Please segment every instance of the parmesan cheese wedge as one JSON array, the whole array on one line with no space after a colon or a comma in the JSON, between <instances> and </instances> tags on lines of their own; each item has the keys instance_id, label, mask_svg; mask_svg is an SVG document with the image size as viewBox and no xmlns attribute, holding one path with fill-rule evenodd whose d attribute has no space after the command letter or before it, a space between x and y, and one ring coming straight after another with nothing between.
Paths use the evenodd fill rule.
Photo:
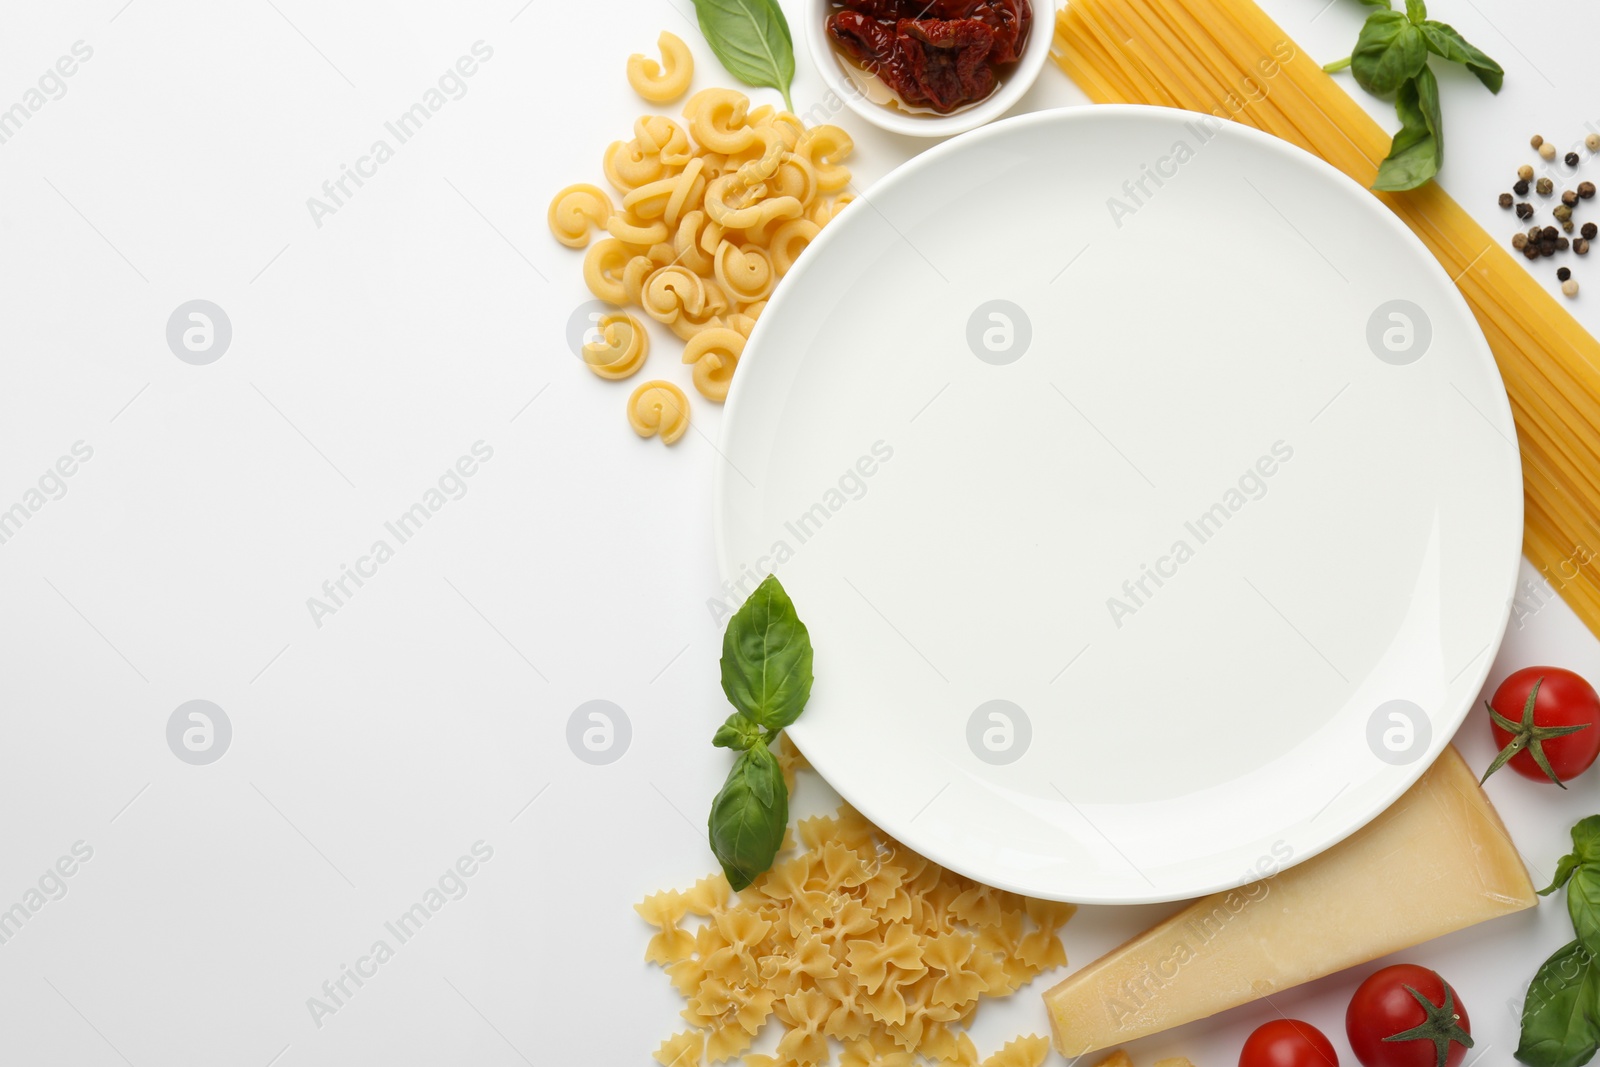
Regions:
<instances>
[{"instance_id":1,"label":"parmesan cheese wedge","mask_svg":"<svg viewBox=\"0 0 1600 1067\"><path fill-rule=\"evenodd\" d=\"M1069 1059L1178 1026L1495 917L1534 907L1538 900L1529 875L1494 809L1461 756L1450 746L1408 792L1366 827L1326 852L1259 882L1202 899L1062 981L1044 995L1057 1050Z\"/></svg>"}]
</instances>

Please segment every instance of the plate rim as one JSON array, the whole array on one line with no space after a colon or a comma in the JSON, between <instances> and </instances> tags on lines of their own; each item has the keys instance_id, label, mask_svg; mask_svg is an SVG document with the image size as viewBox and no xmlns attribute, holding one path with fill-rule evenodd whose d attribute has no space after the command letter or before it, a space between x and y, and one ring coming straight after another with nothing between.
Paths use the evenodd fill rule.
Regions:
<instances>
[{"instance_id":1,"label":"plate rim","mask_svg":"<svg viewBox=\"0 0 1600 1067\"><path fill-rule=\"evenodd\" d=\"M1291 858L1271 873L1280 873L1326 852L1369 825L1413 787L1451 743L1471 712L1503 645L1520 573L1525 486L1519 452L1513 493L1517 535L1503 591L1508 612L1470 669L1472 697L1438 721L1427 752L1394 777L1395 785L1361 815L1346 817L1337 830L1310 846L1296 848ZM1327 161L1278 137L1239 122L1224 119L1216 134L1255 142L1282 157L1365 194L1368 213L1413 247L1423 268L1445 282L1445 298L1470 326L1471 356L1485 365L1495 381L1493 427L1514 443L1518 438L1505 382L1483 331L1460 289L1420 238L1365 188ZM897 819L881 820L882 811L847 794L828 775L801 741L790 739L829 786L874 825L932 861L989 886L1026 896L1081 904L1110 905L1169 903L1222 893L1253 882L1249 871L1175 891L1154 888L1141 892L1130 878L1129 891L1115 895L1050 892L977 871L960 861L948 862L948 852L926 834L894 832L910 828ZM1209 116L1186 110L1138 104L1086 104L1038 110L992 122L939 143L890 170L856 198L876 210L869 199L912 180L948 155L1028 127L1098 121L1181 123ZM725 461L714 466L712 502L713 545L718 576L724 583L738 576L731 572L723 518L728 513L730 476L729 443L739 427L747 374L735 374L724 407L716 449ZM795 290L778 286L749 336L740 361L761 356L775 306L786 306ZM826 226L802 252L788 274L805 269L838 237L841 227Z\"/></svg>"}]
</instances>

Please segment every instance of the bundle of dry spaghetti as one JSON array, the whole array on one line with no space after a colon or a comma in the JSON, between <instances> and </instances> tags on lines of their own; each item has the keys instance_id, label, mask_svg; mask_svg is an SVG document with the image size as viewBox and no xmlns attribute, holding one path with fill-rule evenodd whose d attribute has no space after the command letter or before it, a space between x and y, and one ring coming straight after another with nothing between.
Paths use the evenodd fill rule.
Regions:
<instances>
[{"instance_id":1,"label":"bundle of dry spaghetti","mask_svg":"<svg viewBox=\"0 0 1600 1067\"><path fill-rule=\"evenodd\" d=\"M1600 551L1592 549L1600 524L1600 344L1500 245L1433 181L1418 189L1400 193L1376 193L1433 252L1468 301L1493 351L1508 391L1518 431L1525 485L1525 553L1593 631L1600 635ZM1389 148L1390 136L1251 0L1074 0L1058 17L1053 58L1095 102L1165 105L1236 120L1283 138L1331 163L1367 187Z\"/></svg>"}]
</instances>

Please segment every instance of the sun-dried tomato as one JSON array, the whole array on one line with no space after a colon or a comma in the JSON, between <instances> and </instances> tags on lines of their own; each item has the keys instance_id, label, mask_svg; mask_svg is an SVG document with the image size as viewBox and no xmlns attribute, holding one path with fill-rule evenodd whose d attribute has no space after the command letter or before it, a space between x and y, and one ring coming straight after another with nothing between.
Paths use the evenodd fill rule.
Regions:
<instances>
[{"instance_id":1,"label":"sun-dried tomato","mask_svg":"<svg viewBox=\"0 0 1600 1067\"><path fill-rule=\"evenodd\" d=\"M840 0L845 9L832 15L826 24L831 38L842 51L893 89L907 104L947 112L990 95L998 80L993 66L1016 62L1025 46L1032 18L1031 0Z\"/></svg>"}]
</instances>

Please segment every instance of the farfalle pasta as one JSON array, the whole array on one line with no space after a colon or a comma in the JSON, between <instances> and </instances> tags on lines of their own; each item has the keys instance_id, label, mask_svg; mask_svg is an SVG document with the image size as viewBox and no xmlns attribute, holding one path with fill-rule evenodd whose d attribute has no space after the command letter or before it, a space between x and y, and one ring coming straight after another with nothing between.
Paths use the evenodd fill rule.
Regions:
<instances>
[{"instance_id":1,"label":"farfalle pasta","mask_svg":"<svg viewBox=\"0 0 1600 1067\"><path fill-rule=\"evenodd\" d=\"M690 346L706 332L713 336L684 352L699 394L721 403L743 350L731 337L748 338L774 290L818 233L849 201L850 170L842 164L854 147L849 134L835 126L807 127L796 115L766 105L752 109L748 97L732 88L707 88L685 101L682 124L665 115L643 115L634 123L632 138L613 142L604 152L600 167L615 196L595 185L568 185L551 200L548 222L554 238L567 247L584 250L583 278L595 297L619 308L638 307ZM658 41L662 63L638 54L628 61L629 84L649 101L664 102L686 93L693 71L692 56L679 38L664 32ZM625 319L608 318L616 329L583 353L585 361L600 377L621 378L636 372L649 354L646 339L632 349L622 342Z\"/></svg>"},{"instance_id":2,"label":"farfalle pasta","mask_svg":"<svg viewBox=\"0 0 1600 1067\"><path fill-rule=\"evenodd\" d=\"M662 64L639 54L630 55L626 69L628 81L635 92L648 101L662 103L677 99L687 91L693 76L693 57L683 39L663 30L658 39L658 47L662 55Z\"/></svg>"},{"instance_id":3,"label":"farfalle pasta","mask_svg":"<svg viewBox=\"0 0 1600 1067\"><path fill-rule=\"evenodd\" d=\"M1071 905L1034 901L981 885L941 868L879 832L856 811L842 806L835 815L801 819L772 869L735 895L720 874L702 880L689 890L653 894L635 908L654 929L646 958L661 965L686 1004L681 1016L692 1027L665 1040L654 1056L665 1067L692 1067L736 1061L746 1067L914 1067L928 1061L944 1067L1040 1067L1050 1050L1046 1037L1022 1035L983 1060L966 1030L983 1000L1007 995L1048 968L1066 963L1058 932L1074 912ZM691 915L698 921L692 954L663 964L665 932L680 929ZM785 739L775 753L787 779L806 765ZM1022 945L1034 946L1032 963L1019 956Z\"/></svg>"}]
</instances>

